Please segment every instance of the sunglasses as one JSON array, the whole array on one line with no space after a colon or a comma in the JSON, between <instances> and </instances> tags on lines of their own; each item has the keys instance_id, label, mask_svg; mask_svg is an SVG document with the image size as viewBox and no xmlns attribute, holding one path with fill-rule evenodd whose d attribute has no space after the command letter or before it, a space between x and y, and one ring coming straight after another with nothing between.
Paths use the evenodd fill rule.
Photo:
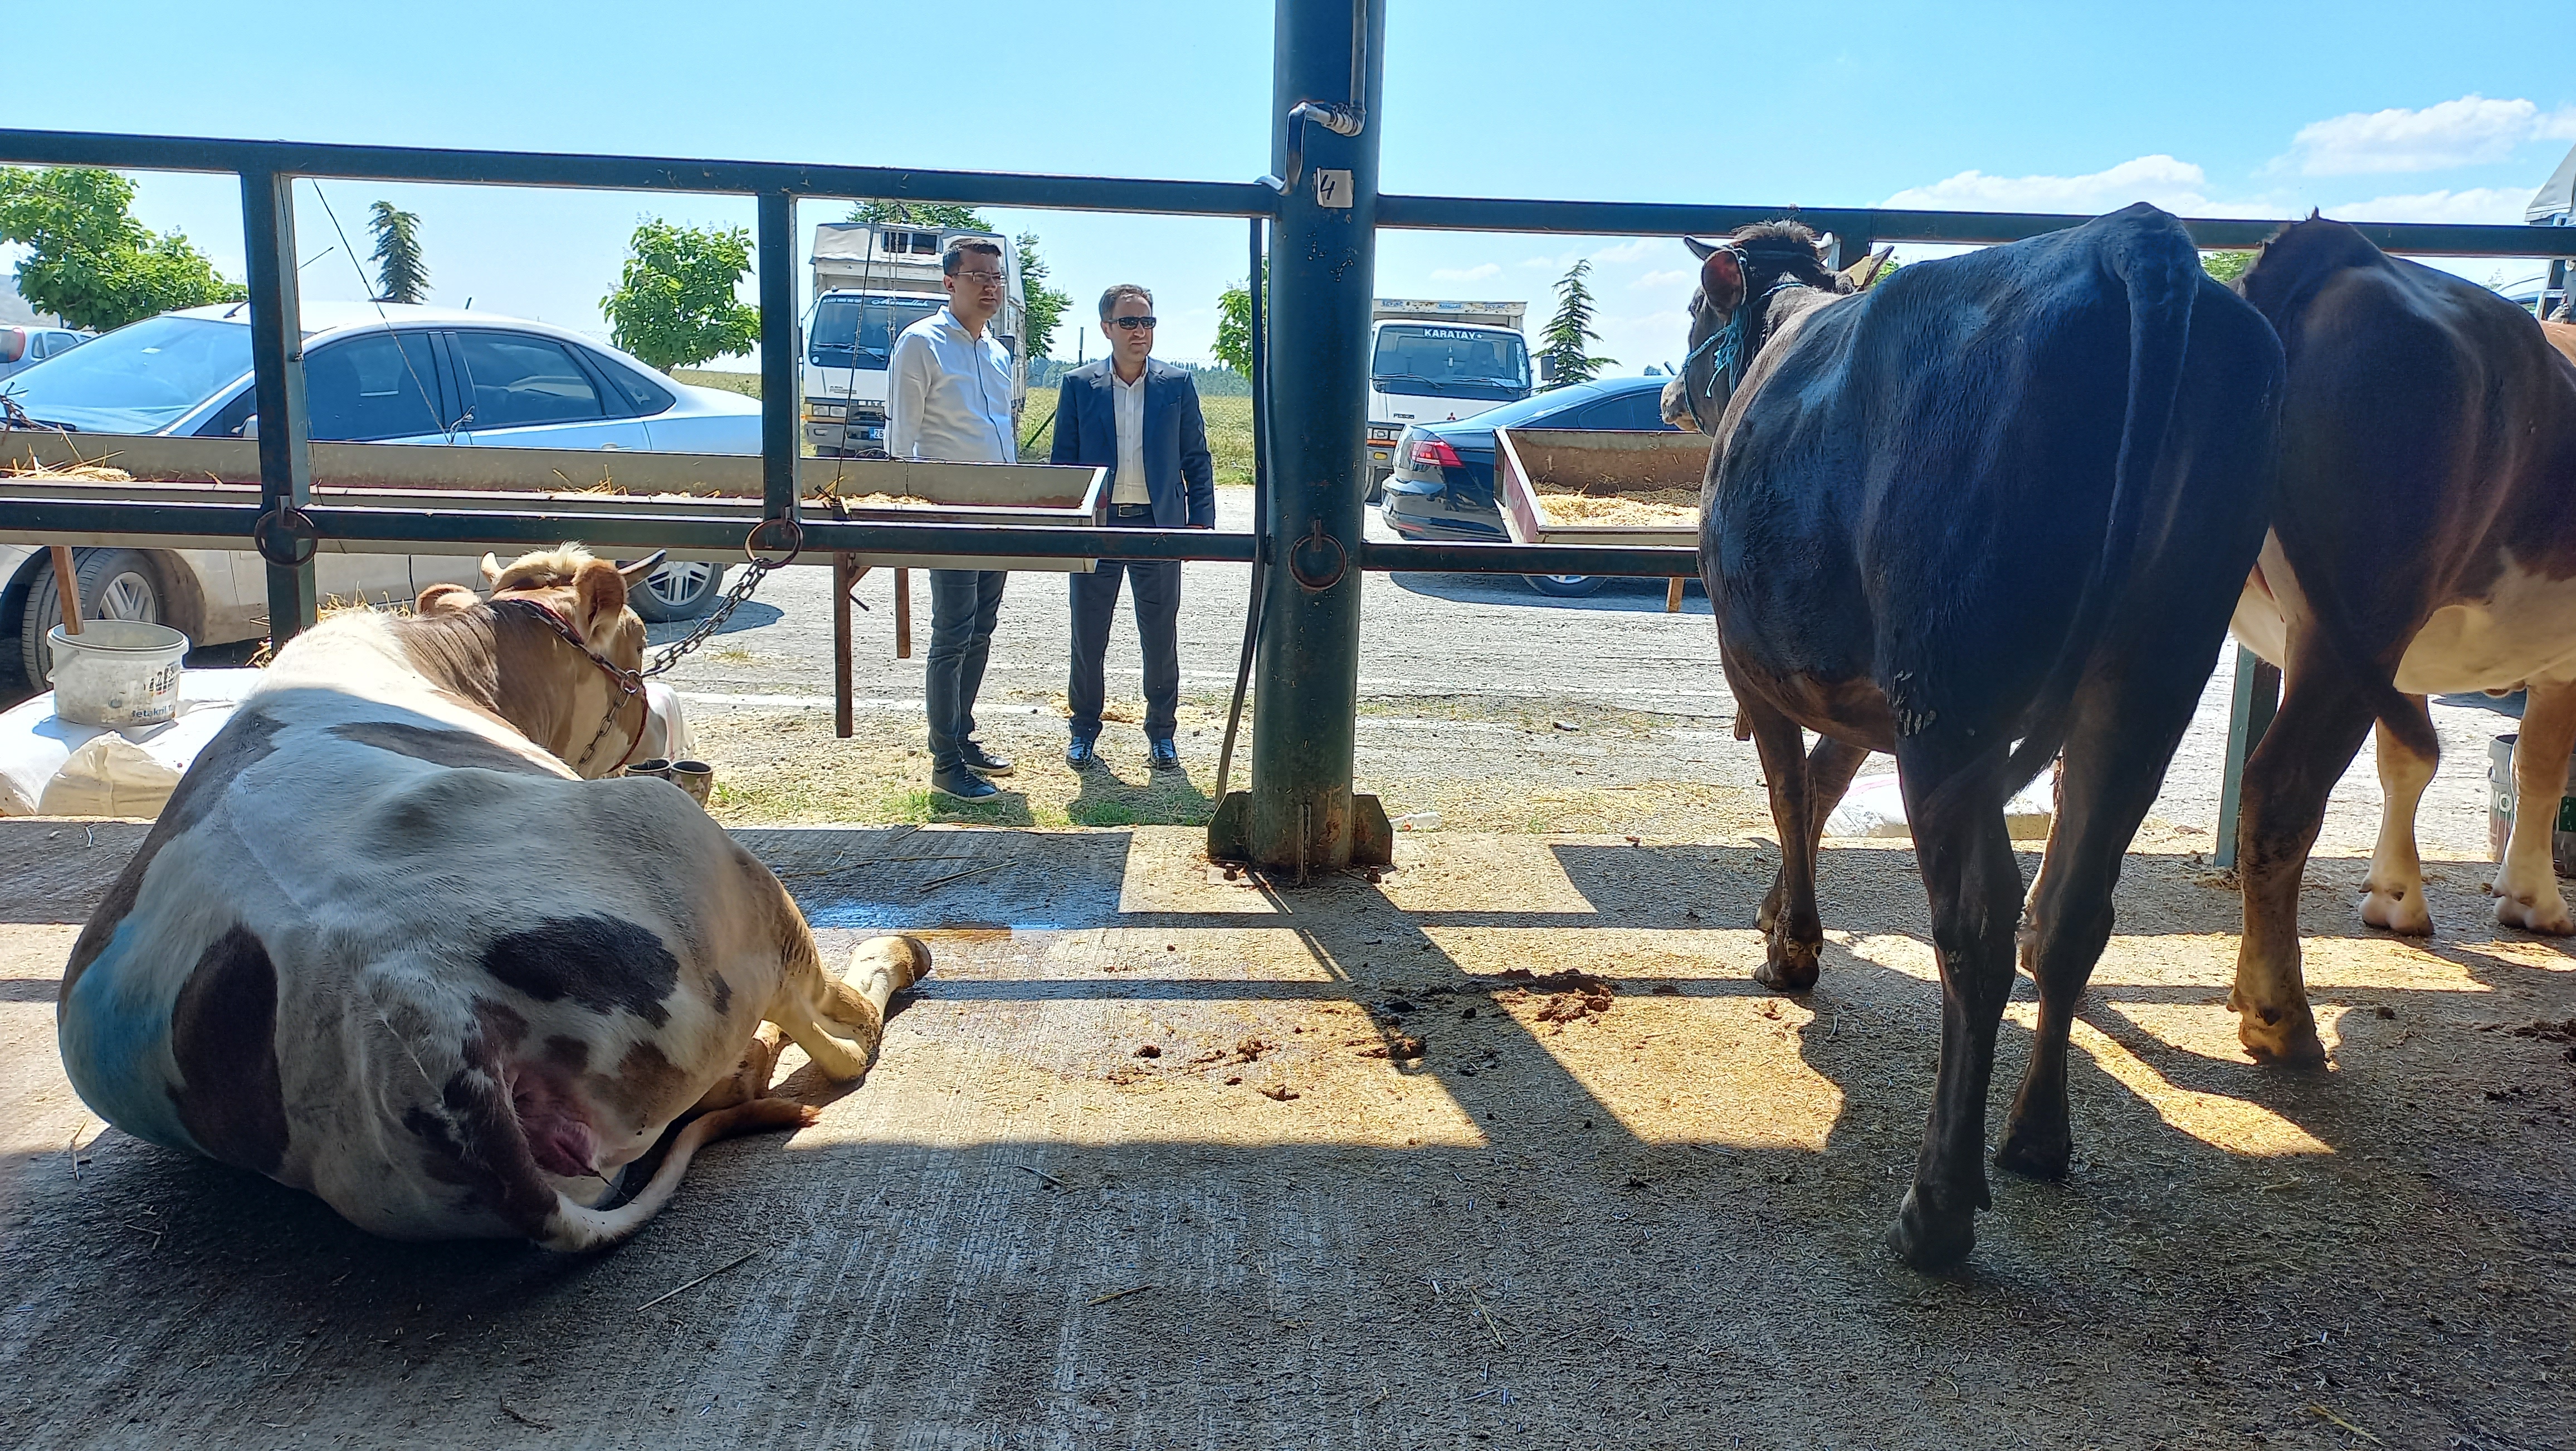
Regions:
<instances>
[{"instance_id":1,"label":"sunglasses","mask_svg":"<svg viewBox=\"0 0 2576 1451\"><path fill-rule=\"evenodd\" d=\"M1126 331L1151 330L1156 326L1157 320L1153 315L1121 317L1107 320L1109 324Z\"/></svg>"}]
</instances>

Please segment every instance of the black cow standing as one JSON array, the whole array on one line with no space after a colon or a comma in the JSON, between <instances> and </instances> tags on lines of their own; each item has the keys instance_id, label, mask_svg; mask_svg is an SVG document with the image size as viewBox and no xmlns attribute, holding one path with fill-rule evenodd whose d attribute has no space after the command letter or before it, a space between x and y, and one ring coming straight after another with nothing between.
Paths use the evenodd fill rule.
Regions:
<instances>
[{"instance_id":1,"label":"black cow standing","mask_svg":"<svg viewBox=\"0 0 2576 1451\"><path fill-rule=\"evenodd\" d=\"M1894 753L1930 906L1944 994L1934 1109L1890 1245L1917 1268L1953 1264L1974 1246L1973 1213L1990 1205L1982 1154L1997 1024L2011 987L2025 888L2002 815L2007 798L2064 750L2056 813L2021 949L2041 995L2037 1041L1996 1162L2034 1177L2062 1177L2070 1156L2064 1061L2072 1012L2112 926L2112 894L2124 854L2198 702L2265 525L2284 363L2264 319L2201 270L2193 243L2175 218L2141 204L2063 232L1904 269L1860 296L1824 267L1811 232L1767 222L1714 246L1690 243L1703 260L1688 363L1665 395L1665 412L1717 438L1704 490L1700 567L1719 623L1724 671L1765 769L1784 861L1761 918L1769 943L1760 980L1795 993L1813 986L1821 941L1812 877L1821 823L1870 749ZM1809 757L1800 728L1822 736Z\"/></svg>"}]
</instances>

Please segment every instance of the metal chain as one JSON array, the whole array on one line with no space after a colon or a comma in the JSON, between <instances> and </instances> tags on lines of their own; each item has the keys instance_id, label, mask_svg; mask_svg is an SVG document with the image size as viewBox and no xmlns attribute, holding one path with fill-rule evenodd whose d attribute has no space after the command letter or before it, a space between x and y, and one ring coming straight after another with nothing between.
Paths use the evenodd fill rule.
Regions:
<instances>
[{"instance_id":1,"label":"metal chain","mask_svg":"<svg viewBox=\"0 0 2576 1451\"><path fill-rule=\"evenodd\" d=\"M668 672L720 630L737 608L752 596L768 572L778 566L754 557L727 592L722 602L699 621L689 634L662 649L650 664L640 671L640 678L650 678Z\"/></svg>"}]
</instances>

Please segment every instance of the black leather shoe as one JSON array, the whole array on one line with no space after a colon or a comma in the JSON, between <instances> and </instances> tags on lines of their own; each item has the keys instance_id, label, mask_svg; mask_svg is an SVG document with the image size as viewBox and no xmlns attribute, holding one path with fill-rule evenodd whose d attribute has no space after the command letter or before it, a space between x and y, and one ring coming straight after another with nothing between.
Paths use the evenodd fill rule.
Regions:
<instances>
[{"instance_id":1,"label":"black leather shoe","mask_svg":"<svg viewBox=\"0 0 2576 1451\"><path fill-rule=\"evenodd\" d=\"M1100 764L1095 741L1078 738L1070 739L1065 752L1065 761L1068 766L1077 769L1087 769Z\"/></svg>"},{"instance_id":2,"label":"black leather shoe","mask_svg":"<svg viewBox=\"0 0 2576 1451\"><path fill-rule=\"evenodd\" d=\"M1174 739L1154 739L1150 744L1150 765L1159 769L1179 769L1181 764Z\"/></svg>"},{"instance_id":3,"label":"black leather shoe","mask_svg":"<svg viewBox=\"0 0 2576 1451\"><path fill-rule=\"evenodd\" d=\"M934 773L930 786L934 793L967 802L983 802L1000 795L998 788L969 770L960 768Z\"/></svg>"},{"instance_id":4,"label":"black leather shoe","mask_svg":"<svg viewBox=\"0 0 2576 1451\"><path fill-rule=\"evenodd\" d=\"M976 741L969 739L961 745L960 759L968 770L984 776L1005 776L1013 773L1014 767L1009 759L991 754Z\"/></svg>"}]
</instances>

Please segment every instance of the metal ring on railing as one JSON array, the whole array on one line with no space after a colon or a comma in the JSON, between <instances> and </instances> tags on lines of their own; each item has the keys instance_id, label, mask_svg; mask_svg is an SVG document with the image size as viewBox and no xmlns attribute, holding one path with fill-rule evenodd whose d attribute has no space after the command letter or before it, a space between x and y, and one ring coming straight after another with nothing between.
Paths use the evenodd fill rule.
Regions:
<instances>
[{"instance_id":1,"label":"metal ring on railing","mask_svg":"<svg viewBox=\"0 0 2576 1451\"><path fill-rule=\"evenodd\" d=\"M301 509L283 505L263 513L254 524L252 535L255 549L268 564L283 568L298 568L311 561L318 551L319 529Z\"/></svg>"},{"instance_id":2,"label":"metal ring on railing","mask_svg":"<svg viewBox=\"0 0 2576 1451\"><path fill-rule=\"evenodd\" d=\"M1338 540L1326 534L1321 519L1315 519L1310 534L1288 549L1287 566L1290 576L1302 587L1313 592L1320 592L1330 588L1341 580L1348 568L1348 553ZM1305 561L1309 550L1330 550L1329 569L1310 569Z\"/></svg>"},{"instance_id":3,"label":"metal ring on railing","mask_svg":"<svg viewBox=\"0 0 2576 1451\"><path fill-rule=\"evenodd\" d=\"M764 518L750 530L746 537L744 547L749 562L772 569L783 567L792 562L801 553L802 539L802 525L796 517ZM773 561L761 558L759 541L763 533L774 526L783 527L786 533L784 556Z\"/></svg>"}]
</instances>

